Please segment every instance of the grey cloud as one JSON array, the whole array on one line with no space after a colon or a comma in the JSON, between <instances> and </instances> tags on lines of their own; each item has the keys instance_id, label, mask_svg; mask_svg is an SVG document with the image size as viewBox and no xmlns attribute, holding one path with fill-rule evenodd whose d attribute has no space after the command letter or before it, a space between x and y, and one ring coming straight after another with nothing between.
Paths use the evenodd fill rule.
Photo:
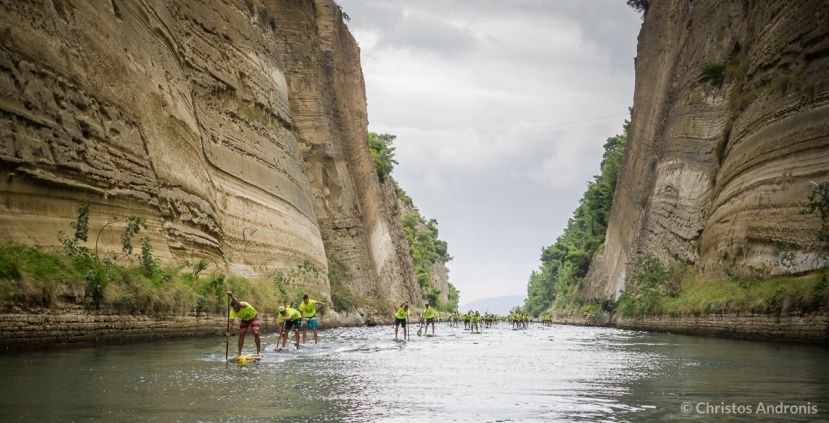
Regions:
<instances>
[{"instance_id":1,"label":"grey cloud","mask_svg":"<svg viewBox=\"0 0 829 423\"><path fill-rule=\"evenodd\" d=\"M396 133L398 167L392 173L426 216L435 218L455 260L450 263L451 280L462 292L462 303L487 296L525 293L528 275L537 266L540 248L553 242L576 207L588 180L598 171L604 139L619 132L632 96L636 35L642 20L620 0L340 0L351 19L349 25L362 46L371 131Z\"/></svg>"},{"instance_id":2,"label":"grey cloud","mask_svg":"<svg viewBox=\"0 0 829 423\"><path fill-rule=\"evenodd\" d=\"M473 49L477 42L474 36L463 29L454 26L444 21L425 16L411 15L405 17L387 34L379 40L378 48L393 48L410 49L423 53L432 53L444 56L454 56L467 53Z\"/></svg>"}]
</instances>

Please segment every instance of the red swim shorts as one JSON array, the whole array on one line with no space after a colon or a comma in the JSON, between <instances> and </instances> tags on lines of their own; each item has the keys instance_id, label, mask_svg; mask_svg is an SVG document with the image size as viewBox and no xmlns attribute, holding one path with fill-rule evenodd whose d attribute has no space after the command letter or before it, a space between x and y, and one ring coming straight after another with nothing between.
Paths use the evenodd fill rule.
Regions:
<instances>
[{"instance_id":1,"label":"red swim shorts","mask_svg":"<svg viewBox=\"0 0 829 423\"><path fill-rule=\"evenodd\" d=\"M247 321L243 320L240 323L240 333L244 333L247 332L248 328L252 329L254 333L258 333L260 324L260 320L258 316L252 319Z\"/></svg>"}]
</instances>

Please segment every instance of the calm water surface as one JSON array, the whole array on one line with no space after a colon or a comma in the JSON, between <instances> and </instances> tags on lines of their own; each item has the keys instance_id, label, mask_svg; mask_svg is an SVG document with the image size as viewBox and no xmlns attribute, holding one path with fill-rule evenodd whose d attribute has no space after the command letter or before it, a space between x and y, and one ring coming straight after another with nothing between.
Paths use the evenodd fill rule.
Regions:
<instances>
[{"instance_id":1,"label":"calm water surface","mask_svg":"<svg viewBox=\"0 0 829 423\"><path fill-rule=\"evenodd\" d=\"M390 327L333 329L321 332L321 345L285 353L272 352L275 335L263 336L266 352L263 362L248 366L224 365L225 338L189 340L0 355L0 421L50 422L55 421L186 421L398 421L403 422L438 421L829 421L829 353L821 347L779 345L596 328L554 326L515 331L503 326L477 335L440 325L436 337L416 337L407 343L395 342ZM757 414L758 404L817 407L817 414Z\"/></svg>"}]
</instances>

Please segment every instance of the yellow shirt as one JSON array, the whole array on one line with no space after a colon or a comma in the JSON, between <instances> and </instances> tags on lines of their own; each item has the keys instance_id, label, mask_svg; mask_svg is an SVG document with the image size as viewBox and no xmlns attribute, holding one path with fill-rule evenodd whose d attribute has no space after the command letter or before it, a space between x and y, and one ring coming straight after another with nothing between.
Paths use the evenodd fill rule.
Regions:
<instances>
[{"instance_id":1,"label":"yellow shirt","mask_svg":"<svg viewBox=\"0 0 829 423\"><path fill-rule=\"evenodd\" d=\"M309 319L315 317L317 310L316 306L318 303L317 301L309 299L307 304L304 302L300 304L299 309L304 315L305 318Z\"/></svg>"},{"instance_id":2,"label":"yellow shirt","mask_svg":"<svg viewBox=\"0 0 829 423\"><path fill-rule=\"evenodd\" d=\"M238 317L242 320L249 321L256 317L257 312L249 303L245 302L239 302L241 309L237 312L232 307L230 310L230 318L232 319Z\"/></svg>"},{"instance_id":3,"label":"yellow shirt","mask_svg":"<svg viewBox=\"0 0 829 423\"><path fill-rule=\"evenodd\" d=\"M434 310L432 307L428 307L428 305L424 311L424 317L428 319L433 319L434 317Z\"/></svg>"},{"instance_id":4,"label":"yellow shirt","mask_svg":"<svg viewBox=\"0 0 829 423\"><path fill-rule=\"evenodd\" d=\"M394 315L395 318L400 319L405 319L410 313L411 312L406 310L402 307L399 307L397 311Z\"/></svg>"},{"instance_id":5,"label":"yellow shirt","mask_svg":"<svg viewBox=\"0 0 829 423\"><path fill-rule=\"evenodd\" d=\"M286 307L286 311L284 315L283 314L284 319L293 321L294 320L299 319L302 317L300 312L297 310L291 307Z\"/></svg>"}]
</instances>

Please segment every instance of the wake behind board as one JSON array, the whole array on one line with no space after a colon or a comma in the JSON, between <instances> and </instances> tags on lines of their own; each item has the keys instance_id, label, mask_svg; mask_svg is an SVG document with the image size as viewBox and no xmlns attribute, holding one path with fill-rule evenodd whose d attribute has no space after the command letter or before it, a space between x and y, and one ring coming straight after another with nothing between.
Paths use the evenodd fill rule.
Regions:
<instances>
[{"instance_id":1,"label":"wake behind board","mask_svg":"<svg viewBox=\"0 0 829 423\"><path fill-rule=\"evenodd\" d=\"M254 354L245 354L228 360L229 362L233 362L242 365L246 365L255 363L261 361L262 356L258 356Z\"/></svg>"}]
</instances>

